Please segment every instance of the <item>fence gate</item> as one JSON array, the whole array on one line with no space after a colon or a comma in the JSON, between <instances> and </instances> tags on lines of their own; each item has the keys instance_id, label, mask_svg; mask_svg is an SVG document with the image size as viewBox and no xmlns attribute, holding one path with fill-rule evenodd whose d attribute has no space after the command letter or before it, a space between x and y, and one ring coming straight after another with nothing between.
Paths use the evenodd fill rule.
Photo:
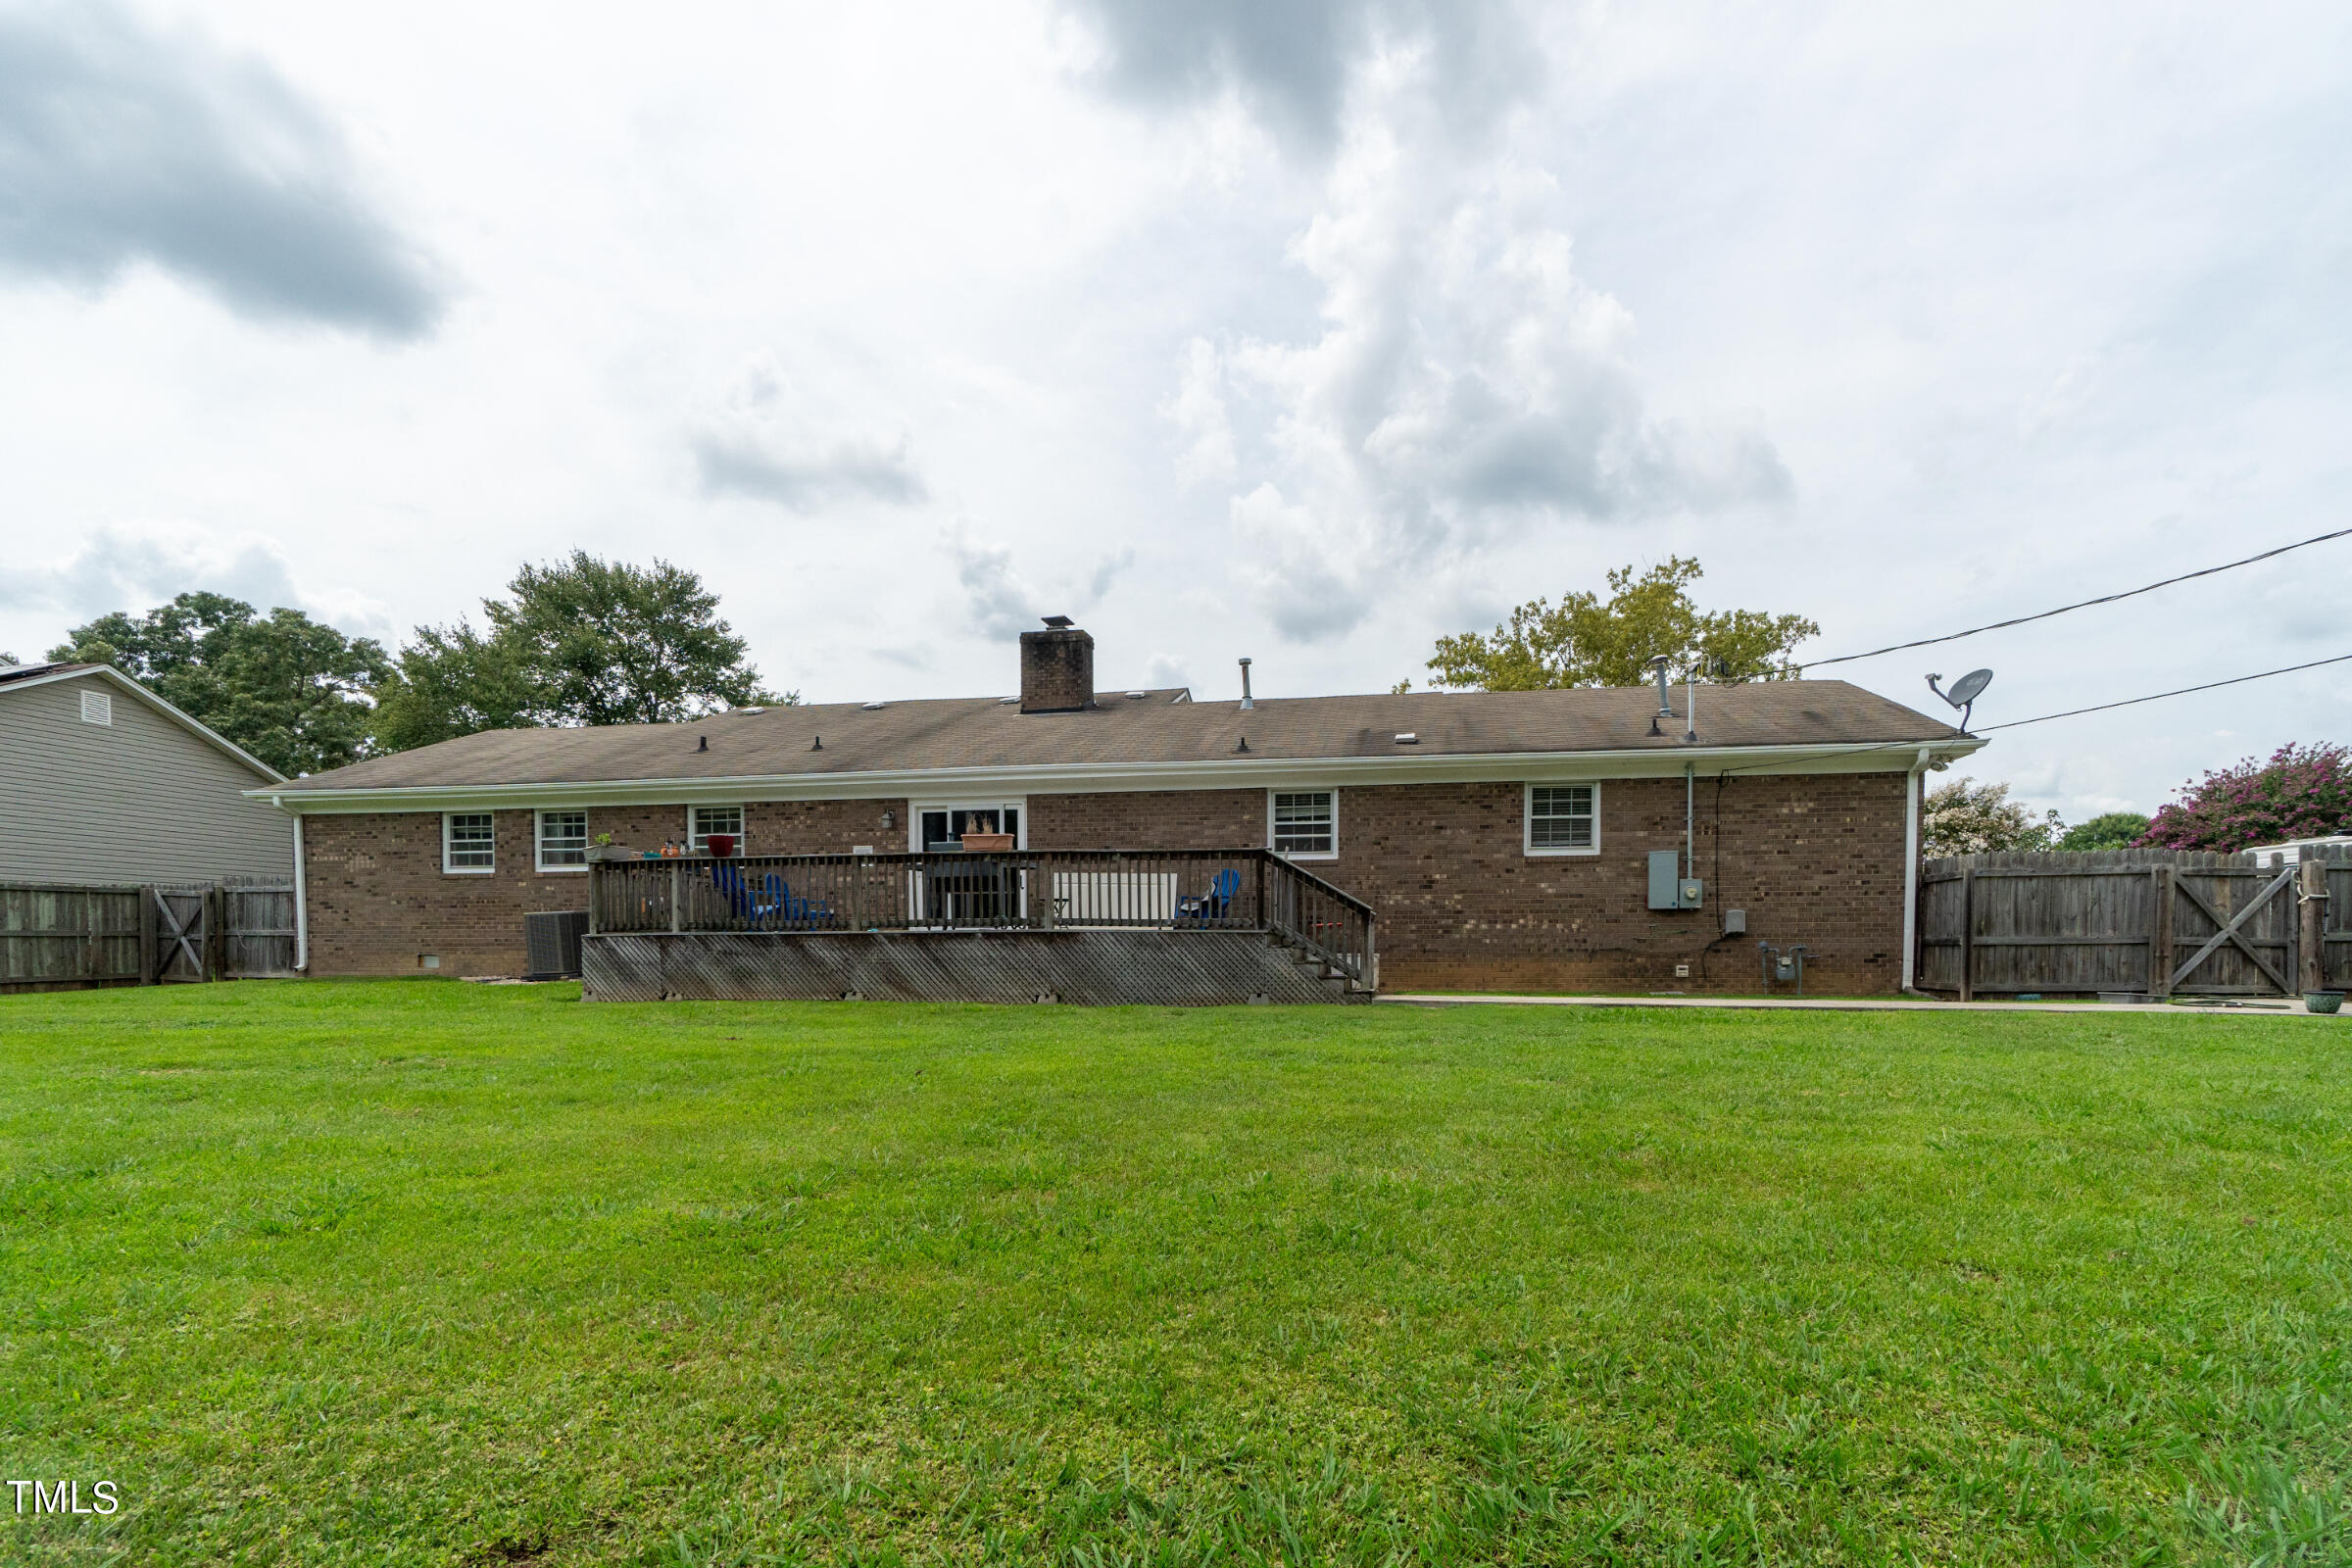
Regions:
<instances>
[{"instance_id":1,"label":"fence gate","mask_svg":"<svg viewBox=\"0 0 2352 1568\"><path fill-rule=\"evenodd\" d=\"M2208 994L2286 995L2296 989L2291 976L2295 951L2294 900L2291 891L2298 872L2292 864L2275 873L2232 871L2216 875L2175 874L2170 880L2170 909L2158 908L2160 929L2169 911L2174 931L2169 945L2160 935L2153 944L2159 961L2168 956L2177 959L2157 994L2186 991ZM2192 942L2197 944L2184 959L2179 957L2179 949ZM2160 878L2158 898L2167 893Z\"/></svg>"},{"instance_id":2,"label":"fence gate","mask_svg":"<svg viewBox=\"0 0 2352 1568\"><path fill-rule=\"evenodd\" d=\"M215 890L207 887L152 888L147 891L153 905L154 940L144 979L150 983L190 983L211 980L220 969L214 944L220 926L215 917Z\"/></svg>"}]
</instances>

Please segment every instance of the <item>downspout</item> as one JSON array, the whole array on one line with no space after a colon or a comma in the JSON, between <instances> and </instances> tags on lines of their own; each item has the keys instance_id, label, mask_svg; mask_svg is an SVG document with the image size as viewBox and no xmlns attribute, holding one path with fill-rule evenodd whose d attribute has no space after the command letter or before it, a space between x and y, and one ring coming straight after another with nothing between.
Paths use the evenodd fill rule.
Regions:
<instances>
[{"instance_id":1,"label":"downspout","mask_svg":"<svg viewBox=\"0 0 2352 1568\"><path fill-rule=\"evenodd\" d=\"M1695 875L1694 839L1694 762L1686 762L1686 845L1684 878L1687 882Z\"/></svg>"},{"instance_id":2,"label":"downspout","mask_svg":"<svg viewBox=\"0 0 2352 1568\"><path fill-rule=\"evenodd\" d=\"M294 841L294 907L297 948L294 968L307 976L308 967L307 883L305 854L305 819L302 813L296 811Z\"/></svg>"},{"instance_id":3,"label":"downspout","mask_svg":"<svg viewBox=\"0 0 2352 1568\"><path fill-rule=\"evenodd\" d=\"M1694 813L1694 763L1686 763L1686 844L1684 881L1695 877ZM1686 744L1694 744L1697 740L1695 729L1695 708L1696 666L1695 661L1688 672L1686 708L1687 732L1685 738Z\"/></svg>"},{"instance_id":4,"label":"downspout","mask_svg":"<svg viewBox=\"0 0 2352 1568\"><path fill-rule=\"evenodd\" d=\"M1917 937L1922 791L1925 771L1931 760L1931 749L1922 746L1914 765L1907 774L1903 937L1899 989L1905 993L1916 993Z\"/></svg>"}]
</instances>

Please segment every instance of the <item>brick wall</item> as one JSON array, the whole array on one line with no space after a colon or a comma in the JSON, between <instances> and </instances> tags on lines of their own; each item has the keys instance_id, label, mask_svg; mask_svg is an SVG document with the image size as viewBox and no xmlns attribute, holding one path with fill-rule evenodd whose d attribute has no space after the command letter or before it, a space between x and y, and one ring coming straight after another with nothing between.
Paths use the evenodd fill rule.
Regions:
<instances>
[{"instance_id":1,"label":"brick wall","mask_svg":"<svg viewBox=\"0 0 2352 1568\"><path fill-rule=\"evenodd\" d=\"M1704 907L1690 911L1648 911L1646 852L1681 846L1685 796L1681 779L1605 781L1600 788L1600 855L1535 858L1523 854L1523 788L1515 783L1364 787L1339 791L1339 857L1303 867L1368 901L1378 911L1384 989L1760 991L1757 941L1808 946L1808 991L1886 994L1900 984L1905 774L1736 777L1696 789L1696 872L1707 884ZM424 952L442 956L441 973L519 973L523 912L584 906L583 876L534 871L531 811L497 811L497 868L491 875L443 875L438 812L311 816L306 825L314 974L415 973ZM1034 849L1233 848L1266 843L1266 794L1261 788L1028 797L1028 843ZM749 854L845 853L863 843L893 854L906 845L905 800L752 804L745 810ZM592 809L589 830L644 849L686 834L683 805ZM1718 941L1724 908L1746 910L1747 935Z\"/></svg>"},{"instance_id":2,"label":"brick wall","mask_svg":"<svg viewBox=\"0 0 2352 1568\"><path fill-rule=\"evenodd\" d=\"M442 816L437 812L311 815L304 824L312 974L396 974L420 972L423 955L440 956L439 974L520 974L523 964L522 915L531 911L586 907L586 873L536 871L533 810L496 810L496 866L489 874L445 874L442 870ZM864 843L886 853L905 849L906 804L903 800L749 804L745 808L746 854L846 853ZM644 850L686 837L687 817L684 805L591 808L588 832ZM899 826L881 827L886 810Z\"/></svg>"},{"instance_id":3,"label":"brick wall","mask_svg":"<svg viewBox=\"0 0 2352 1568\"><path fill-rule=\"evenodd\" d=\"M1598 856L1531 858L1523 852L1523 787L1515 783L1368 787L1338 792L1339 858L1301 862L1303 868L1364 899L1378 910L1383 989L1761 991L1757 941L1806 944L1808 991L1890 994L1900 985L1906 774L1731 777L1721 789L1703 779L1696 790L1696 874L1707 883L1704 907L1685 912L1647 909L1647 852L1682 846L1686 793L1682 780L1615 780L1600 785ZM1266 843L1266 795L1260 789L1030 798L1030 842L1035 848L1214 848ZM1746 911L1748 934L1719 941L1724 908Z\"/></svg>"}]
</instances>

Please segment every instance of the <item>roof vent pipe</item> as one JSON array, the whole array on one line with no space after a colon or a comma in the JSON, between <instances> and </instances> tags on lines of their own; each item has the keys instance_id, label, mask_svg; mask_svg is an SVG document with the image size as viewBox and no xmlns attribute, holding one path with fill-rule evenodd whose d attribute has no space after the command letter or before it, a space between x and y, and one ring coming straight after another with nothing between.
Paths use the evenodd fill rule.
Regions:
<instances>
[{"instance_id":1,"label":"roof vent pipe","mask_svg":"<svg viewBox=\"0 0 2352 1568\"><path fill-rule=\"evenodd\" d=\"M1656 680L1659 706L1648 732L1649 736L1662 739L1665 733L1659 719L1672 716L1667 674L1668 658L1662 655L1649 660Z\"/></svg>"},{"instance_id":2,"label":"roof vent pipe","mask_svg":"<svg viewBox=\"0 0 2352 1568\"><path fill-rule=\"evenodd\" d=\"M1239 661L1243 689L1241 707L1242 710L1252 710L1254 706L1250 685L1250 673L1251 660L1248 657L1242 657Z\"/></svg>"}]
</instances>

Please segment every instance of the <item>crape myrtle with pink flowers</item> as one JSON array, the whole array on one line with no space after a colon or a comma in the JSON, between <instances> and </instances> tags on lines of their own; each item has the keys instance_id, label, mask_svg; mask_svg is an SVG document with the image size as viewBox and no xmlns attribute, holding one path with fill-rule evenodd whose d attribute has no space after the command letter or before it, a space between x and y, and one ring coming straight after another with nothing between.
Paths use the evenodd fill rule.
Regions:
<instances>
[{"instance_id":1,"label":"crape myrtle with pink flowers","mask_svg":"<svg viewBox=\"0 0 2352 1568\"><path fill-rule=\"evenodd\" d=\"M2323 743L2281 746L2265 763L2250 759L2230 768L2208 772L2203 779L2183 786L2181 798L2160 808L2138 844L2154 848L2232 852L2254 846L2352 832L2352 747Z\"/></svg>"}]
</instances>

